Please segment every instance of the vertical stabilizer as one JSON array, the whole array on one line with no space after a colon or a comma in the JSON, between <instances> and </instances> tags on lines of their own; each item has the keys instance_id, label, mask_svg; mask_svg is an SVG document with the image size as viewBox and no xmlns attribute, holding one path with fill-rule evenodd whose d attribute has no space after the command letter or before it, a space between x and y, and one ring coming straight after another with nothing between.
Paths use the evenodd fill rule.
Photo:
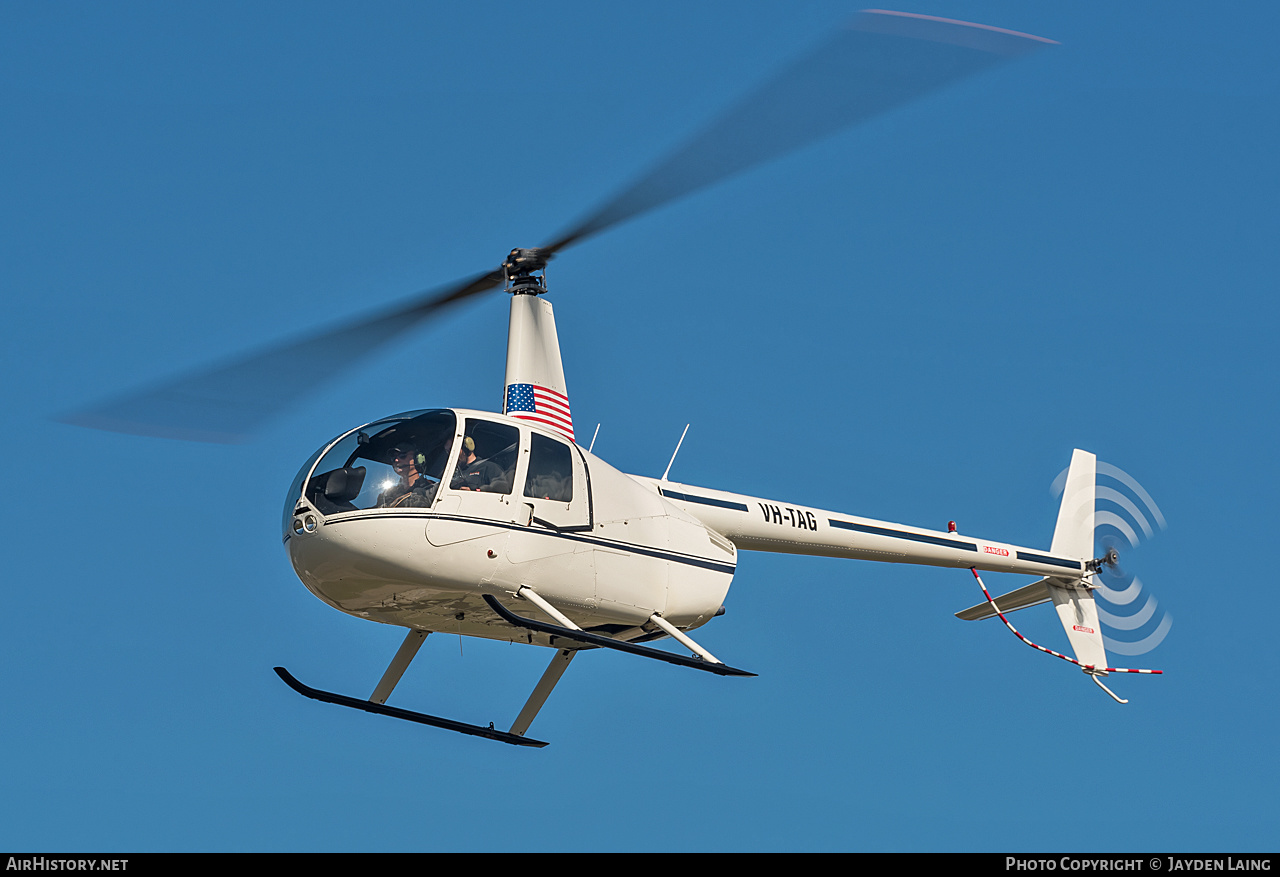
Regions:
<instances>
[{"instance_id":1,"label":"vertical stabilizer","mask_svg":"<svg viewBox=\"0 0 1280 877\"><path fill-rule=\"evenodd\" d=\"M1073 453L1062 498L1050 552L1054 556L1088 561L1093 557L1094 543L1096 479L1096 455L1076 448ZM1104 668L1107 664L1096 604L1092 592L1083 586L1083 582L1074 587L1062 587L1049 580L1049 590L1056 610L1077 659L1081 664Z\"/></svg>"},{"instance_id":2,"label":"vertical stabilizer","mask_svg":"<svg viewBox=\"0 0 1280 877\"><path fill-rule=\"evenodd\" d=\"M1050 585L1049 590L1059 617L1079 664L1102 668L1107 668L1107 660L1099 623L1097 608L1092 592L1083 588L1066 588Z\"/></svg>"},{"instance_id":3,"label":"vertical stabilizer","mask_svg":"<svg viewBox=\"0 0 1280 877\"><path fill-rule=\"evenodd\" d=\"M1095 509L1096 455L1076 448L1072 457L1050 550L1053 555L1079 559L1093 558L1094 542Z\"/></svg>"},{"instance_id":4,"label":"vertical stabilizer","mask_svg":"<svg viewBox=\"0 0 1280 877\"><path fill-rule=\"evenodd\" d=\"M532 294L512 294L510 316L503 413L542 424L557 430L570 439L574 438L572 420L551 302Z\"/></svg>"}]
</instances>

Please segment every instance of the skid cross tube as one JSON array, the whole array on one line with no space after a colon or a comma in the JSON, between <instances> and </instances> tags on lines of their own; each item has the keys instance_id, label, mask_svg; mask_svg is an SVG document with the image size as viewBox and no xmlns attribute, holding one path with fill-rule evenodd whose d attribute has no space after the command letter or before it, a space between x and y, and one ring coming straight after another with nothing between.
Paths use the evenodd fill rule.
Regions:
<instances>
[{"instance_id":1,"label":"skid cross tube","mask_svg":"<svg viewBox=\"0 0 1280 877\"><path fill-rule=\"evenodd\" d=\"M549 743L494 729L492 725L485 727L388 706L370 701L312 688L300 683L284 667L275 667L274 670L286 684L304 696L325 702L428 725L464 734L486 738L514 745L544 748Z\"/></svg>"},{"instance_id":2,"label":"skid cross tube","mask_svg":"<svg viewBox=\"0 0 1280 877\"><path fill-rule=\"evenodd\" d=\"M743 676L752 677L756 674L720 663L714 663L697 658L676 654L658 649L616 640L600 635L526 618L515 614L505 607L493 595L485 594L483 599L501 618L514 626L589 645L612 649L725 676Z\"/></svg>"},{"instance_id":3,"label":"skid cross tube","mask_svg":"<svg viewBox=\"0 0 1280 877\"><path fill-rule=\"evenodd\" d=\"M569 664L577 654L577 650L560 650L553 658L510 729L510 733L523 736L567 668Z\"/></svg>"}]
</instances>

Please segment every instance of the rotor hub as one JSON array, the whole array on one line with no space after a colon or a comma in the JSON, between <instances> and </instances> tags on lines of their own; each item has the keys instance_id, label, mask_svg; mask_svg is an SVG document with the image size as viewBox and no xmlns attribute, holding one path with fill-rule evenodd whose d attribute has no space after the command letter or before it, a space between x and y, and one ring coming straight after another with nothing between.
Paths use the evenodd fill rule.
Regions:
<instances>
[{"instance_id":1,"label":"rotor hub","mask_svg":"<svg viewBox=\"0 0 1280 877\"><path fill-rule=\"evenodd\" d=\"M502 267L506 277L508 290L514 294L531 294L535 295L545 292L545 268L553 254L540 248L515 248L509 254Z\"/></svg>"},{"instance_id":2,"label":"rotor hub","mask_svg":"<svg viewBox=\"0 0 1280 877\"><path fill-rule=\"evenodd\" d=\"M1100 570L1104 567L1114 570L1118 567L1119 559L1118 552L1114 546L1109 546L1103 556L1087 562L1086 566L1090 572L1096 572Z\"/></svg>"}]
</instances>

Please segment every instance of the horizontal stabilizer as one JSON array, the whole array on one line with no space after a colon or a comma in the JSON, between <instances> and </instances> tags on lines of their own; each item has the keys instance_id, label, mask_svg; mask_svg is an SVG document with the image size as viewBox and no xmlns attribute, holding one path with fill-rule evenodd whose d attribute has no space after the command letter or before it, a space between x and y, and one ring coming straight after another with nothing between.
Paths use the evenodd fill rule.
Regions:
<instances>
[{"instance_id":1,"label":"horizontal stabilizer","mask_svg":"<svg viewBox=\"0 0 1280 877\"><path fill-rule=\"evenodd\" d=\"M1049 578L1045 578L995 598L994 602L1001 612L1008 612L1050 601ZM985 601L955 614L957 618L964 620L979 620L996 616L996 612L989 602Z\"/></svg>"}]
</instances>

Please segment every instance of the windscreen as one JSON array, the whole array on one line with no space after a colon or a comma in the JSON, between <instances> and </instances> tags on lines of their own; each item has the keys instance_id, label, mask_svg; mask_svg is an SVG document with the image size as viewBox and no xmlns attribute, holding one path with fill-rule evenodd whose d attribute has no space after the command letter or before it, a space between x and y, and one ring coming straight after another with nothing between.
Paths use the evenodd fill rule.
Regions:
<instances>
[{"instance_id":1,"label":"windscreen","mask_svg":"<svg viewBox=\"0 0 1280 877\"><path fill-rule=\"evenodd\" d=\"M411 412L384 419L344 434L325 451L313 468L304 489L299 479L295 491L303 489L307 499L324 515L378 508L429 508L434 501L439 483L450 459L456 427L456 417L450 409Z\"/></svg>"}]
</instances>

